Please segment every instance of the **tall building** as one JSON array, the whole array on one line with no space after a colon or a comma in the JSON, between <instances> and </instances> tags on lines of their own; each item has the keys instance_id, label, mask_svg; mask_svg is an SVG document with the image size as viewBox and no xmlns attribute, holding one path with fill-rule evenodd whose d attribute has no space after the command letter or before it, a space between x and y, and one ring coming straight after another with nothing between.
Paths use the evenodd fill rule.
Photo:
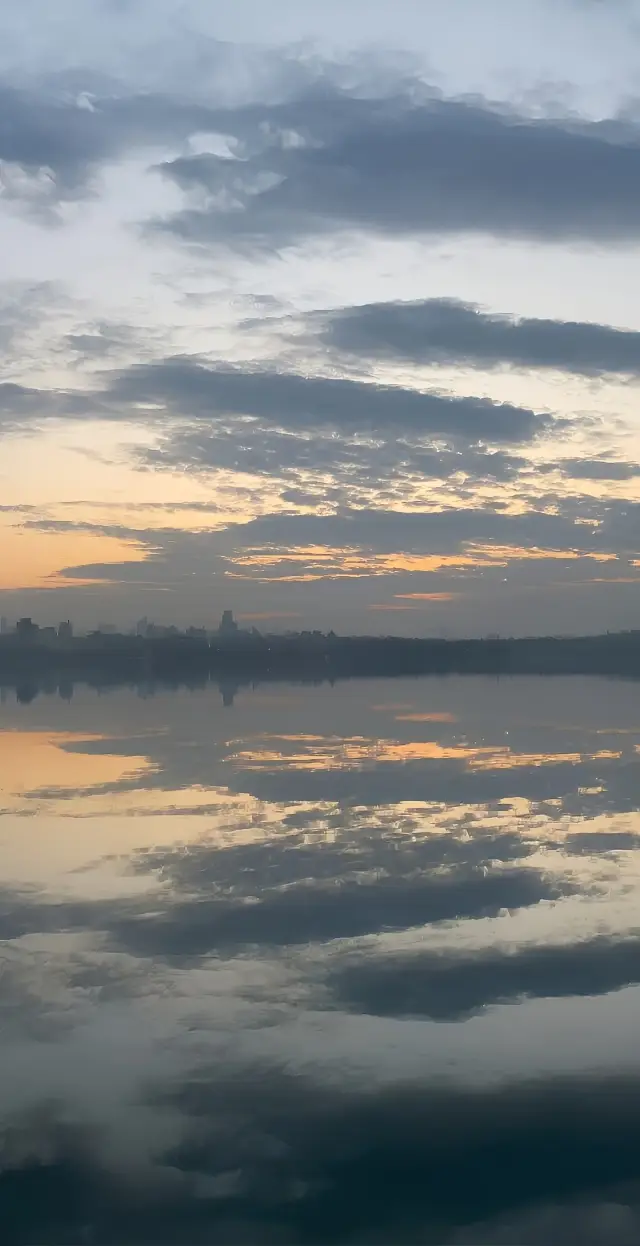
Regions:
<instances>
[{"instance_id":1,"label":"tall building","mask_svg":"<svg viewBox=\"0 0 640 1246\"><path fill-rule=\"evenodd\" d=\"M218 630L220 636L235 636L239 630L238 625L234 619L233 614L231 610L225 610L223 613L221 622Z\"/></svg>"},{"instance_id":2,"label":"tall building","mask_svg":"<svg viewBox=\"0 0 640 1246\"><path fill-rule=\"evenodd\" d=\"M59 623L57 631L58 638L68 640L73 638L73 627L70 619Z\"/></svg>"},{"instance_id":3,"label":"tall building","mask_svg":"<svg viewBox=\"0 0 640 1246\"><path fill-rule=\"evenodd\" d=\"M35 640L37 635L40 631L39 625L27 617L18 620L15 626L17 638L24 644L29 644L31 640Z\"/></svg>"},{"instance_id":4,"label":"tall building","mask_svg":"<svg viewBox=\"0 0 640 1246\"><path fill-rule=\"evenodd\" d=\"M4 615L0 619L0 635L6 635L9 631L8 621Z\"/></svg>"},{"instance_id":5,"label":"tall building","mask_svg":"<svg viewBox=\"0 0 640 1246\"><path fill-rule=\"evenodd\" d=\"M33 635L39 629L32 619L25 617L16 622L15 628L20 637L29 637L29 635Z\"/></svg>"}]
</instances>

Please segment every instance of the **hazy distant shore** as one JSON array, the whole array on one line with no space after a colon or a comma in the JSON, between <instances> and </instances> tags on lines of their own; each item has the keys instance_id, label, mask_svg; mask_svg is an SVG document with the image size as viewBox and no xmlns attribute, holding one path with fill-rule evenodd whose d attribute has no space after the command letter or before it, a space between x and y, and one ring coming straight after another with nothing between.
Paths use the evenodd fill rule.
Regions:
<instances>
[{"instance_id":1,"label":"hazy distant shore","mask_svg":"<svg viewBox=\"0 0 640 1246\"><path fill-rule=\"evenodd\" d=\"M461 674L478 675L597 675L640 676L640 632L578 637L497 638L456 640L385 637L343 637L318 634L260 637L239 641L204 640L183 636L166 640L118 635L77 637L68 642L26 644L13 635L0 640L0 682L9 685L31 680L73 680L106 685L123 680L165 679L178 682L236 680L240 682L276 678L320 680L359 677Z\"/></svg>"}]
</instances>

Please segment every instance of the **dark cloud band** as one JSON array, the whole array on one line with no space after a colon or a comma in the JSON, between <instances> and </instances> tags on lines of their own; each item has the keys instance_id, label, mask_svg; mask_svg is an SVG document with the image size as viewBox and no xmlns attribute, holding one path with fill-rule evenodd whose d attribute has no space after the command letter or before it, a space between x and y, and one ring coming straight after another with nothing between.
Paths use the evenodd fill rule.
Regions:
<instances>
[{"instance_id":1,"label":"dark cloud band","mask_svg":"<svg viewBox=\"0 0 640 1246\"><path fill-rule=\"evenodd\" d=\"M640 333L592 323L523 318L486 312L478 306L451 299L434 299L417 302L377 303L341 309L325 316L322 337L328 345L363 357L381 358L418 364L489 368L505 366L527 369L554 369L590 376L617 374L636 376L640 373Z\"/></svg>"}]
</instances>

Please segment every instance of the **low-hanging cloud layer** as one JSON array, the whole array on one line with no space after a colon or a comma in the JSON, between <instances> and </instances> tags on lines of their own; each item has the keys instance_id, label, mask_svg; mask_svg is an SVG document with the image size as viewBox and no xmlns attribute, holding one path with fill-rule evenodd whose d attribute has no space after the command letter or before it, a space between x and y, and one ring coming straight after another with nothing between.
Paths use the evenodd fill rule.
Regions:
<instances>
[{"instance_id":1,"label":"low-hanging cloud layer","mask_svg":"<svg viewBox=\"0 0 640 1246\"><path fill-rule=\"evenodd\" d=\"M244 613L359 630L444 631L583 629L587 602L595 626L634 624L638 601L640 545L634 526L640 476L635 394L640 372L640 329L631 295L637 261L640 122L623 80L624 47L637 36L625 5L616 10L609 49L597 6L569 2L553 15L543 0L528 0L518 18L493 1L486 14L503 42L478 34L476 66L446 53L462 0L434 19L427 48L422 23L399 25L397 46L335 45L330 8L299 13L286 40L279 5L267 38L255 13L255 42L192 0L176 23L164 4L156 10L154 68L142 55L149 14L144 3L91 6L61 44L38 0L29 0L42 35L31 46L20 14L0 63L0 205L8 257L0 284L1 536L8 552L0 586L2 613L130 622L140 611L186 624L231 604ZM546 42L526 28L541 64L551 55L555 78L522 58L523 22L548 26ZM385 22L377 7L369 16L373 41Z\"/></svg>"}]
</instances>

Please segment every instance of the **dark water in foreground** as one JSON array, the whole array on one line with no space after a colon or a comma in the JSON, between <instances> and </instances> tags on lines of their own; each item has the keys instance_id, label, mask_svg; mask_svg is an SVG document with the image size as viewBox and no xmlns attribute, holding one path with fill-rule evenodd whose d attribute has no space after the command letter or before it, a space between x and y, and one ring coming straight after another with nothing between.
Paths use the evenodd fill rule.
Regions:
<instances>
[{"instance_id":1,"label":"dark water in foreground","mask_svg":"<svg viewBox=\"0 0 640 1246\"><path fill-rule=\"evenodd\" d=\"M351 683L310 689L281 685L243 692L226 708L217 692L76 692L70 703L54 697L0 704L0 1233L3 1244L84 1243L638 1243L640 1225L640 687L631 683L564 679L452 678Z\"/></svg>"}]
</instances>

